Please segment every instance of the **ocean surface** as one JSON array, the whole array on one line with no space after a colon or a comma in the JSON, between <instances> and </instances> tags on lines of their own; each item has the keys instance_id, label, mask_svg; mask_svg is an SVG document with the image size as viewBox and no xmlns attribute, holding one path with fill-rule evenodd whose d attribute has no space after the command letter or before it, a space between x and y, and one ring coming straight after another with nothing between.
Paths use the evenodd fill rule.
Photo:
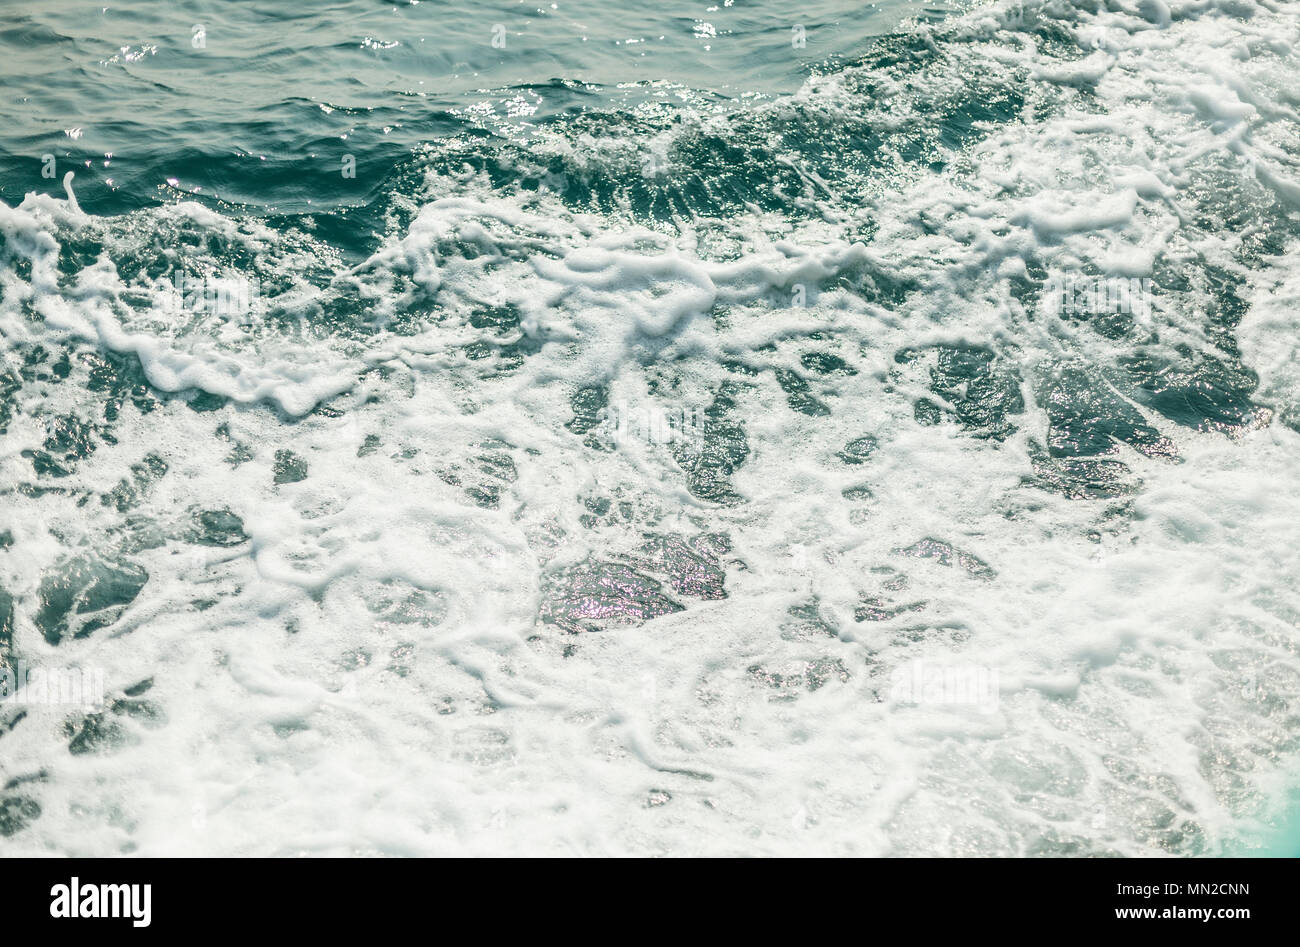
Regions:
<instances>
[{"instance_id":1,"label":"ocean surface","mask_svg":"<svg viewBox=\"0 0 1300 947\"><path fill-rule=\"evenodd\" d=\"M1018 0L1014 2L339 2L2 2L0 25L0 855L1214 855L1295 850L1300 768L1300 4L1278 0Z\"/></svg>"}]
</instances>

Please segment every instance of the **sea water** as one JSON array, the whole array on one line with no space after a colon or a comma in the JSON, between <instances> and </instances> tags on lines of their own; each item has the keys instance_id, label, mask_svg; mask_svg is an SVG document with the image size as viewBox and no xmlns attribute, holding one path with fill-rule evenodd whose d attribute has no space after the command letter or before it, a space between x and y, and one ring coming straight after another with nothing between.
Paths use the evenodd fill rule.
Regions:
<instances>
[{"instance_id":1,"label":"sea water","mask_svg":"<svg viewBox=\"0 0 1300 947\"><path fill-rule=\"evenodd\" d=\"M1299 769L1300 267L1300 12L1285 0L1025 0L1013 2L376 3L61 2L0 10L0 762L0 853L85 855L492 854L1209 855L1266 850L1294 807Z\"/></svg>"}]
</instances>

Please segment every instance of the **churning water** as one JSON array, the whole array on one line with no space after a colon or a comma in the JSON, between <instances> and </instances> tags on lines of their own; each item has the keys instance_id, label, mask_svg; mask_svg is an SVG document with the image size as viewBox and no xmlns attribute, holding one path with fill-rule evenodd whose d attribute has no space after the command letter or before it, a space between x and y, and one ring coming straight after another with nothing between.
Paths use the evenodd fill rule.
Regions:
<instances>
[{"instance_id":1,"label":"churning water","mask_svg":"<svg viewBox=\"0 0 1300 947\"><path fill-rule=\"evenodd\" d=\"M1300 335L1300 5L1282 0L1041 0L960 4L805 2L600 3L60 3L0 8L0 791L0 851L9 854L1222 854L1271 846L1300 785Z\"/></svg>"}]
</instances>

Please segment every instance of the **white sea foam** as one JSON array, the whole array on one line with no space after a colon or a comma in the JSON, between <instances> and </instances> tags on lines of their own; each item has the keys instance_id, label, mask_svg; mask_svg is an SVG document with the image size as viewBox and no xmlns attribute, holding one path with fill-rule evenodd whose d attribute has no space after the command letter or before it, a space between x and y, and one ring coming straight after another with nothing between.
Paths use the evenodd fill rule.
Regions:
<instances>
[{"instance_id":1,"label":"white sea foam","mask_svg":"<svg viewBox=\"0 0 1300 947\"><path fill-rule=\"evenodd\" d=\"M1115 454L1142 484L1131 504L1075 500L1028 485L1047 422L1028 382L1019 429L1001 442L915 422L913 400L934 394L894 353L935 343L1014 345L1022 377L1100 358L1112 342L1019 302L1009 290L1031 248L1062 270L1146 278L1158 254L1186 255L1230 268L1242 234L1182 227L1208 155L1252 159L1257 201L1286 203L1298 192L1293 121L1296 19L1275 2L1114 2L1098 13L1055 0L1015 5L1027 18L1054 14L1080 42L1076 61L1040 60L1003 5L967 14L940 84L997 61L1041 84L1090 87L1096 106L1077 104L1002 127L969 149L969 172L925 173L863 203L879 233L864 244L836 207L804 223L748 212L724 223L733 257L705 252L707 220L672 234L570 208L549 194L503 195L478 178L429 175L427 199L412 223L361 265L287 288L284 310L297 313L354 289L377 331L354 335L236 331L210 322L183 332L160 320L153 283L121 277L115 253L61 278L57 254L85 228L125 245L155 226L199 226L247 248L263 268L303 273L315 248L189 204L146 213L131 226L81 216L73 204L36 196L0 213L6 246L31 263L29 275L5 268L0 330L15 343L64 338L138 357L149 383L165 392L199 389L234 402L203 414L173 399L144 415L128 404L107 443L48 495L7 494L16 543L1 582L17 599L17 645L30 661L103 668L114 693L146 678L165 719L113 716L131 740L111 753L69 755L59 707L36 707L0 741L0 777L43 773L40 819L5 844L14 852L179 854L712 853L960 854L1221 852L1276 814L1297 766L1285 709L1300 697L1297 431L1263 416L1231 437L1188 429L1134 405L1174 447L1176 462L1119 445ZM791 362L814 330L853 371L814 380L829 417L794 412L770 371L754 376L738 408L751 453L731 479L745 503L723 507L690 494L668 448L656 442L597 452L566 428L575 387L608 383L611 400L705 408L734 360L772 346L772 365ZM685 610L605 633L570 636L537 621L547 573L636 549L645 533L690 535L726 532L726 599L683 599ZM126 537L150 582L111 628L52 647L33 624L41 581L73 545L109 545ZM1295 267L1281 260L1259 273L1239 342L1275 411L1295 410ZM466 358L473 310L513 305L523 317L513 337L539 347L514 373ZM73 388L47 384L17 415L0 458L5 483L31 478L21 451L40 447L42 416L77 408ZM147 497L145 526L83 497L107 492L150 452L170 465ZM1155 353L1208 350L1192 290L1155 308ZM181 541L194 512L224 507L241 517L249 542L227 549ZM792 100L833 114L863 107L852 70L811 80ZM879 265L923 287L902 306L866 301L848 280ZM465 499L489 451L507 455L517 474L491 509ZM924 700L924 667L945 680L996 681L996 694ZM307 479L275 484L276 452L289 448L307 465ZM585 524L589 495L628 505L628 515ZM869 434L880 445L863 465L836 459L847 443ZM418 332L382 328L435 297ZM899 608L881 621L856 620L866 598ZM873 495L850 504L842 491L864 483ZM808 286L807 308L790 305L795 285Z\"/></svg>"}]
</instances>

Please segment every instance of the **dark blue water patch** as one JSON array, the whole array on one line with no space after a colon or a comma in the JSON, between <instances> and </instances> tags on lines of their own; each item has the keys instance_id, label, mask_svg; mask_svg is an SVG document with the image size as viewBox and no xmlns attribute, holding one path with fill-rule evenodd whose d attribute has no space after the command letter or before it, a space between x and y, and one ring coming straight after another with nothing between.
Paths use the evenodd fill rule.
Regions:
<instances>
[{"instance_id":1,"label":"dark blue water patch","mask_svg":"<svg viewBox=\"0 0 1300 947\"><path fill-rule=\"evenodd\" d=\"M25 795L14 794L0 796L0 837L11 837L26 828L42 814L42 808L35 799Z\"/></svg>"},{"instance_id":2,"label":"dark blue water patch","mask_svg":"<svg viewBox=\"0 0 1300 947\"><path fill-rule=\"evenodd\" d=\"M651 534L637 551L625 557L629 563L646 572L666 575L670 585L676 594L710 600L725 599L725 572L719 561L719 556L731 549L729 537L720 533L709 533L689 539L675 534L656 536Z\"/></svg>"},{"instance_id":3,"label":"dark blue water patch","mask_svg":"<svg viewBox=\"0 0 1300 947\"><path fill-rule=\"evenodd\" d=\"M1011 358L999 356L992 348L965 343L921 347L905 347L894 354L895 364L929 363L928 386L943 402L922 397L914 404L914 417L922 425L935 425L946 419L957 421L970 435L1003 441L1018 429L1014 419L1025 411L1021 377Z\"/></svg>"},{"instance_id":4,"label":"dark blue water patch","mask_svg":"<svg viewBox=\"0 0 1300 947\"><path fill-rule=\"evenodd\" d=\"M804 353L800 358L800 363L806 369L819 375L856 375L857 371L842 358L834 353L818 351Z\"/></svg>"},{"instance_id":5,"label":"dark blue water patch","mask_svg":"<svg viewBox=\"0 0 1300 947\"><path fill-rule=\"evenodd\" d=\"M341 174L341 156L330 141L328 156L310 157L274 153L266 155L186 149L161 156L115 157L109 167L67 149L58 156L59 180L51 181L39 177L40 165L32 160L0 154L0 200L15 206L31 191L63 197L62 171L74 170L73 188L79 204L85 212L107 217L179 200L194 200L225 212L305 211L364 204L382 192L386 177L410 152L396 143L381 143L364 153L355 179Z\"/></svg>"},{"instance_id":6,"label":"dark blue water patch","mask_svg":"<svg viewBox=\"0 0 1300 947\"><path fill-rule=\"evenodd\" d=\"M76 471L81 462L92 456L101 444L116 444L115 427L124 405L130 403L143 414L152 411L162 399L184 399L184 393L157 392L146 382L138 357L91 349L83 344L65 343L56 348L34 345L14 347L10 373L0 376L0 433L10 421L17 397L25 385L70 384L91 396L80 398L78 411L47 416L41 446L22 450L21 455L31 463L33 474L40 480L65 478ZM130 493L124 491L105 498L107 504L133 503L134 487Z\"/></svg>"},{"instance_id":7,"label":"dark blue water patch","mask_svg":"<svg viewBox=\"0 0 1300 947\"><path fill-rule=\"evenodd\" d=\"M836 453L837 458L844 464L852 466L864 464L875 452L878 446L878 439L870 434L857 437L847 442L841 450Z\"/></svg>"},{"instance_id":8,"label":"dark blue water patch","mask_svg":"<svg viewBox=\"0 0 1300 947\"><path fill-rule=\"evenodd\" d=\"M168 465L162 457L154 453L150 453L139 462L132 465L130 478L122 478L114 488L101 496L101 506L114 508L120 513L125 513L138 506L152 488L167 473Z\"/></svg>"},{"instance_id":9,"label":"dark blue water patch","mask_svg":"<svg viewBox=\"0 0 1300 947\"><path fill-rule=\"evenodd\" d=\"M682 611L684 607L665 593L661 582L627 564L589 559L578 565L545 574L542 581L542 602L539 612L540 620L568 632L598 631L621 625L637 625L666 614Z\"/></svg>"},{"instance_id":10,"label":"dark blue water patch","mask_svg":"<svg viewBox=\"0 0 1300 947\"><path fill-rule=\"evenodd\" d=\"M858 623L887 621L910 612L919 612L925 609L925 602L913 602L899 603L878 595L863 594L854 608L854 621Z\"/></svg>"},{"instance_id":11,"label":"dark blue water patch","mask_svg":"<svg viewBox=\"0 0 1300 947\"><path fill-rule=\"evenodd\" d=\"M39 22L32 17L16 10L6 11L6 21L0 24L0 47L9 46L16 48L40 49L53 56L59 53L71 55L76 48L75 40L61 33L46 23Z\"/></svg>"},{"instance_id":12,"label":"dark blue water patch","mask_svg":"<svg viewBox=\"0 0 1300 947\"><path fill-rule=\"evenodd\" d=\"M1130 468L1121 461L1104 458L1069 456L1053 456L1042 444L1031 440L1028 446L1033 475L1022 478L1023 484L1077 500L1103 500L1132 495L1141 488L1141 480L1132 475Z\"/></svg>"},{"instance_id":13,"label":"dark blue water patch","mask_svg":"<svg viewBox=\"0 0 1300 947\"><path fill-rule=\"evenodd\" d=\"M222 548L237 546L247 542L249 538L244 529L244 522L242 518L228 509L201 510L193 514L191 526L186 536L189 541L198 545Z\"/></svg>"},{"instance_id":14,"label":"dark blue water patch","mask_svg":"<svg viewBox=\"0 0 1300 947\"><path fill-rule=\"evenodd\" d=\"M1057 369L1044 383L1037 400L1046 406L1049 422L1048 447L1051 457L1093 457L1115 453L1118 443L1124 443L1149 456L1170 458L1177 454L1174 444L1150 425L1136 409L1116 393L1104 376L1082 367L1066 365Z\"/></svg>"},{"instance_id":15,"label":"dark blue water patch","mask_svg":"<svg viewBox=\"0 0 1300 947\"><path fill-rule=\"evenodd\" d=\"M1194 352L1183 346L1179 357L1173 358L1142 352L1120 358L1119 363L1128 373L1135 388L1135 400L1181 425L1200 431L1236 435L1254 426L1258 420L1259 410L1252 398L1259 385L1258 375L1238 362Z\"/></svg>"},{"instance_id":16,"label":"dark blue water patch","mask_svg":"<svg viewBox=\"0 0 1300 947\"><path fill-rule=\"evenodd\" d=\"M52 417L46 421L47 435L43 443L43 449L25 449L20 455L30 460L37 475L60 477L68 476L79 462L94 452L98 445L94 425L73 414Z\"/></svg>"},{"instance_id":17,"label":"dark blue water patch","mask_svg":"<svg viewBox=\"0 0 1300 947\"><path fill-rule=\"evenodd\" d=\"M831 409L826 403L813 394L812 387L806 379L794 370L779 368L775 368L774 373L779 386L786 394L787 403L792 410L810 417L825 417L831 415Z\"/></svg>"},{"instance_id":18,"label":"dark blue water patch","mask_svg":"<svg viewBox=\"0 0 1300 947\"><path fill-rule=\"evenodd\" d=\"M809 661L797 662L778 671L761 664L749 666L745 671L752 679L762 685L779 692L784 699L793 699L797 692L803 690L813 692L833 681L846 682L853 676L841 658L819 658Z\"/></svg>"},{"instance_id":19,"label":"dark blue water patch","mask_svg":"<svg viewBox=\"0 0 1300 947\"><path fill-rule=\"evenodd\" d=\"M0 154L0 200L16 206L29 191L64 197L64 172L74 171L73 187L82 210L105 217L179 200L195 200L226 212L304 213L367 205L384 193L394 173L429 141L456 135L466 124L442 111L420 116L399 113L403 125L383 133L384 114L369 114L370 124L355 130L355 121L326 115L314 103L296 101L280 104L272 115L258 114L215 134L211 117L198 114L160 136L156 120L125 123L110 138L89 133L73 142L61 133L9 140ZM53 155L52 166L44 156Z\"/></svg>"},{"instance_id":20,"label":"dark blue water patch","mask_svg":"<svg viewBox=\"0 0 1300 947\"><path fill-rule=\"evenodd\" d=\"M575 434L586 436L603 424L607 416L608 402L608 386L603 384L577 387L570 396L570 407L573 415L565 424L566 428ZM602 438L589 438L589 445L598 449L605 447Z\"/></svg>"},{"instance_id":21,"label":"dark blue water patch","mask_svg":"<svg viewBox=\"0 0 1300 947\"><path fill-rule=\"evenodd\" d=\"M69 737L68 751L74 756L111 753L122 749L139 741L122 723L103 713L92 713L86 715L76 722L68 721L64 726L65 735Z\"/></svg>"},{"instance_id":22,"label":"dark blue water patch","mask_svg":"<svg viewBox=\"0 0 1300 947\"><path fill-rule=\"evenodd\" d=\"M128 560L108 558L95 554L87 554L64 560L45 576L38 590L39 607L34 617L35 623L48 643L55 646L67 637L82 638L117 621L127 606L137 597L149 578L144 568Z\"/></svg>"},{"instance_id":23,"label":"dark blue water patch","mask_svg":"<svg viewBox=\"0 0 1300 947\"><path fill-rule=\"evenodd\" d=\"M839 636L839 626L833 614L824 609L818 596L814 596L790 606L779 626L780 636L786 640L816 640L822 638L834 638Z\"/></svg>"},{"instance_id":24,"label":"dark blue water patch","mask_svg":"<svg viewBox=\"0 0 1300 947\"><path fill-rule=\"evenodd\" d=\"M12 653L12 648L14 625L14 602L12 594L0 586L0 674L9 666L9 660Z\"/></svg>"},{"instance_id":25,"label":"dark blue water patch","mask_svg":"<svg viewBox=\"0 0 1300 947\"><path fill-rule=\"evenodd\" d=\"M734 488L730 478L748 458L750 449L747 433L740 419L739 400L751 385L728 380L719 385L710 404L705 408L701 436L673 442L671 446L672 457L685 474L687 488L692 495L725 506L735 506L745 501Z\"/></svg>"},{"instance_id":26,"label":"dark blue water patch","mask_svg":"<svg viewBox=\"0 0 1300 947\"><path fill-rule=\"evenodd\" d=\"M288 449L279 449L275 454L272 472L272 480L274 484L279 485L296 483L307 479L309 468L305 459L295 452Z\"/></svg>"},{"instance_id":27,"label":"dark blue water patch","mask_svg":"<svg viewBox=\"0 0 1300 947\"><path fill-rule=\"evenodd\" d=\"M892 551L896 555L919 559L931 560L945 567L956 567L979 579L990 580L996 577L996 571L984 561L946 541L927 537L905 547L896 548Z\"/></svg>"},{"instance_id":28,"label":"dark blue water patch","mask_svg":"<svg viewBox=\"0 0 1300 947\"><path fill-rule=\"evenodd\" d=\"M499 440L490 440L477 445L485 451L473 456L468 463L451 463L437 470L438 477L450 485L462 487L466 498L475 505L485 509L497 509L509 488L518 478L518 469L511 453L511 445Z\"/></svg>"}]
</instances>

